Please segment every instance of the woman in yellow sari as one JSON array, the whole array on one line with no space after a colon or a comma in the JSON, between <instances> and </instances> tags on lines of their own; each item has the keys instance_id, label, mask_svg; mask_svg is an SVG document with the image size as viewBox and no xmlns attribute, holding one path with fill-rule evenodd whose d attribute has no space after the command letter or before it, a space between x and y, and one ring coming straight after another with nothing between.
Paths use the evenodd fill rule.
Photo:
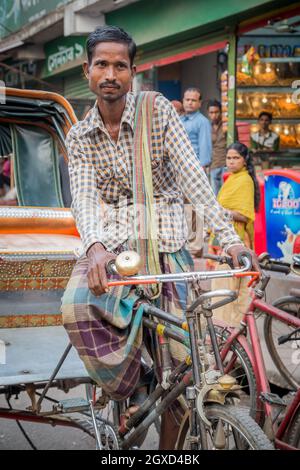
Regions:
<instances>
[{"instance_id":1,"label":"woman in yellow sari","mask_svg":"<svg viewBox=\"0 0 300 470\"><path fill-rule=\"evenodd\" d=\"M218 201L227 211L232 220L235 230L240 237L244 244L250 248L254 249L254 229L255 211L259 209L260 195L259 186L256 177L253 163L247 147L241 143L237 142L227 148L226 163L228 170L231 174L227 179L221 189L217 197ZM249 292L247 286L247 281L244 277L240 280L232 279L221 279L213 280L212 285L212 289L228 288L234 290L239 290L239 298L234 302L214 311L216 316L223 319L229 323L237 325L240 321L249 301ZM209 249L210 253L220 254L220 248L215 236L212 234ZM219 268L224 270L224 265Z\"/></svg>"}]
</instances>

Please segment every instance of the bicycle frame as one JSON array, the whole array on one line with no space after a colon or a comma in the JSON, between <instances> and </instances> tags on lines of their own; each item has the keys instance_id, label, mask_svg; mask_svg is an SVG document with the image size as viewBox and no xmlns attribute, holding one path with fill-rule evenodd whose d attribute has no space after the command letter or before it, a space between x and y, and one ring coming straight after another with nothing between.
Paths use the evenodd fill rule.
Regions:
<instances>
[{"instance_id":1,"label":"bicycle frame","mask_svg":"<svg viewBox=\"0 0 300 470\"><path fill-rule=\"evenodd\" d=\"M123 436L122 448L126 449L130 448L144 431L154 422L157 417L162 415L172 403L182 395L189 385L195 386L195 396L187 400L194 405L191 408L193 416L191 430L191 435L196 439L200 433L201 448L207 448L206 435L204 424L205 419L204 414L198 420L198 414L195 405L197 394L204 386L207 392L211 389L206 383L204 376L205 372L204 359L198 349L198 344L199 338L197 334L197 325L198 319L196 310L200 303L198 298L189 308L187 312L187 321L183 322L175 316L158 308L145 303L144 308L144 312L147 317L143 318L143 324L147 327L157 332L160 338L164 337L173 339L189 347L191 355L187 354L186 360L178 365L170 374L167 380L167 384L160 383L135 414L130 417L127 421L121 420L119 430L120 435ZM232 300L228 294L230 291L221 290L212 292L212 297L222 297L226 294ZM221 364L221 372L223 373L222 361L218 361L217 353L214 348L217 363ZM157 405L155 409L150 410L160 397L162 401ZM184 335L184 331L189 331L189 339L187 340ZM230 389L224 393L224 397L233 393ZM210 294L207 293L202 295L204 302ZM182 332L172 329L171 324L182 330ZM211 316L207 316L207 323L210 326ZM136 424L138 424L131 434L127 437L128 432L131 431ZM159 323L160 320L167 322L168 326ZM149 316L158 318L158 322L148 317ZM213 333L209 332L213 343ZM140 422L143 417L145 417L142 422Z\"/></svg>"},{"instance_id":2,"label":"bicycle frame","mask_svg":"<svg viewBox=\"0 0 300 470\"><path fill-rule=\"evenodd\" d=\"M246 351L249 358L252 364L257 383L258 400L262 393L270 393L270 388L268 380L258 331L255 316L255 311L258 310L272 316L286 324L291 325L296 327L300 327L300 319L271 305L260 299L254 296L248 309L243 318L240 328L230 328L231 332L230 336L226 341L221 351L221 357L223 361L226 357L234 340L239 341L241 345ZM272 434L277 448L285 450L298 450L282 441L283 436L288 427L290 420L300 405L300 391L298 390L286 413L285 417L274 436L272 421L272 405L267 402L263 402L263 406L267 420L267 427L266 431L269 435ZM247 341L243 333L247 327L250 337L250 342L252 349L246 345Z\"/></svg>"}]
</instances>

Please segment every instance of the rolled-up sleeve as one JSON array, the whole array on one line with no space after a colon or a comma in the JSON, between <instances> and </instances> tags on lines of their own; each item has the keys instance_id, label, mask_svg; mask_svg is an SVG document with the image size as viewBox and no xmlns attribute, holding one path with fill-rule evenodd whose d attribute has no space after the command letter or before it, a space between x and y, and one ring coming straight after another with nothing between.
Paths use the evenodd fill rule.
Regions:
<instances>
[{"instance_id":1,"label":"rolled-up sleeve","mask_svg":"<svg viewBox=\"0 0 300 470\"><path fill-rule=\"evenodd\" d=\"M101 201L98 194L97 187L97 182L94 168L92 164L86 156L88 152L84 148L79 139L75 134L72 128L67 137L66 141L69 163L69 167L70 185L72 197L72 204L71 208L85 251L86 252L91 245L96 242L101 242Z\"/></svg>"},{"instance_id":2,"label":"rolled-up sleeve","mask_svg":"<svg viewBox=\"0 0 300 470\"><path fill-rule=\"evenodd\" d=\"M177 181L184 195L194 207L200 217L203 217L205 225L212 229L218 237L223 248L227 249L234 244L241 243L240 239L229 221L225 211L219 204L216 199L205 173L200 163L195 154L186 132L175 110L172 109L172 105L170 105L168 111L168 123L165 135L165 146L172 164L175 169Z\"/></svg>"}]
</instances>

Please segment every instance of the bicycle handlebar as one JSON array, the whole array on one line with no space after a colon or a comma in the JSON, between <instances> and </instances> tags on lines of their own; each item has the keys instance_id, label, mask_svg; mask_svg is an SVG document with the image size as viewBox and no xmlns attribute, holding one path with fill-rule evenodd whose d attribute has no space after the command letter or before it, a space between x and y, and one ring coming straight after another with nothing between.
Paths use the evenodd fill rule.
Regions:
<instances>
[{"instance_id":1,"label":"bicycle handlebar","mask_svg":"<svg viewBox=\"0 0 300 470\"><path fill-rule=\"evenodd\" d=\"M256 272L248 271L251 267L251 261L247 256L242 254L241 261L244 265L243 267L232 270L212 271L200 271L186 272L167 274L156 274L144 275L124 276L121 280L111 281L108 282L108 286L130 285L156 284L166 282L173 282L184 281L189 282L219 278L234 277L242 277L246 276L257 277L260 275ZM136 253L133 252L121 253L122 257L130 267L131 273L133 270L130 264L130 256L134 257L137 261ZM117 257L116 261L114 263L110 263L110 270L120 274L120 269L116 268L121 264ZM138 261L137 265L139 265Z\"/></svg>"},{"instance_id":2,"label":"bicycle handlebar","mask_svg":"<svg viewBox=\"0 0 300 470\"><path fill-rule=\"evenodd\" d=\"M285 274L289 274L291 270L289 266L282 264L274 262L269 262L264 264L260 263L260 265L262 268L262 269L270 271L283 273Z\"/></svg>"},{"instance_id":3,"label":"bicycle handlebar","mask_svg":"<svg viewBox=\"0 0 300 470\"><path fill-rule=\"evenodd\" d=\"M287 274L289 274L291 270L290 263L282 262L284 261L279 261L272 259L268 253L261 253L258 258L260 266L262 269L271 271L275 272L279 272Z\"/></svg>"}]
</instances>

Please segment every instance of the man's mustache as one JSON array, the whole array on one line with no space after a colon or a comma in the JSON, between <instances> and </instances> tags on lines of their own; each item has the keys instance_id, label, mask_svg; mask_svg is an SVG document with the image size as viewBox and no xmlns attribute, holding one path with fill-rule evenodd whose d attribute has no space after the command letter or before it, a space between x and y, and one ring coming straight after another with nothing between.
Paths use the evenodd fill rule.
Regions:
<instances>
[{"instance_id":1,"label":"man's mustache","mask_svg":"<svg viewBox=\"0 0 300 470\"><path fill-rule=\"evenodd\" d=\"M120 86L118 84L110 82L104 82L100 84L100 88L108 87L115 88L120 88Z\"/></svg>"}]
</instances>

